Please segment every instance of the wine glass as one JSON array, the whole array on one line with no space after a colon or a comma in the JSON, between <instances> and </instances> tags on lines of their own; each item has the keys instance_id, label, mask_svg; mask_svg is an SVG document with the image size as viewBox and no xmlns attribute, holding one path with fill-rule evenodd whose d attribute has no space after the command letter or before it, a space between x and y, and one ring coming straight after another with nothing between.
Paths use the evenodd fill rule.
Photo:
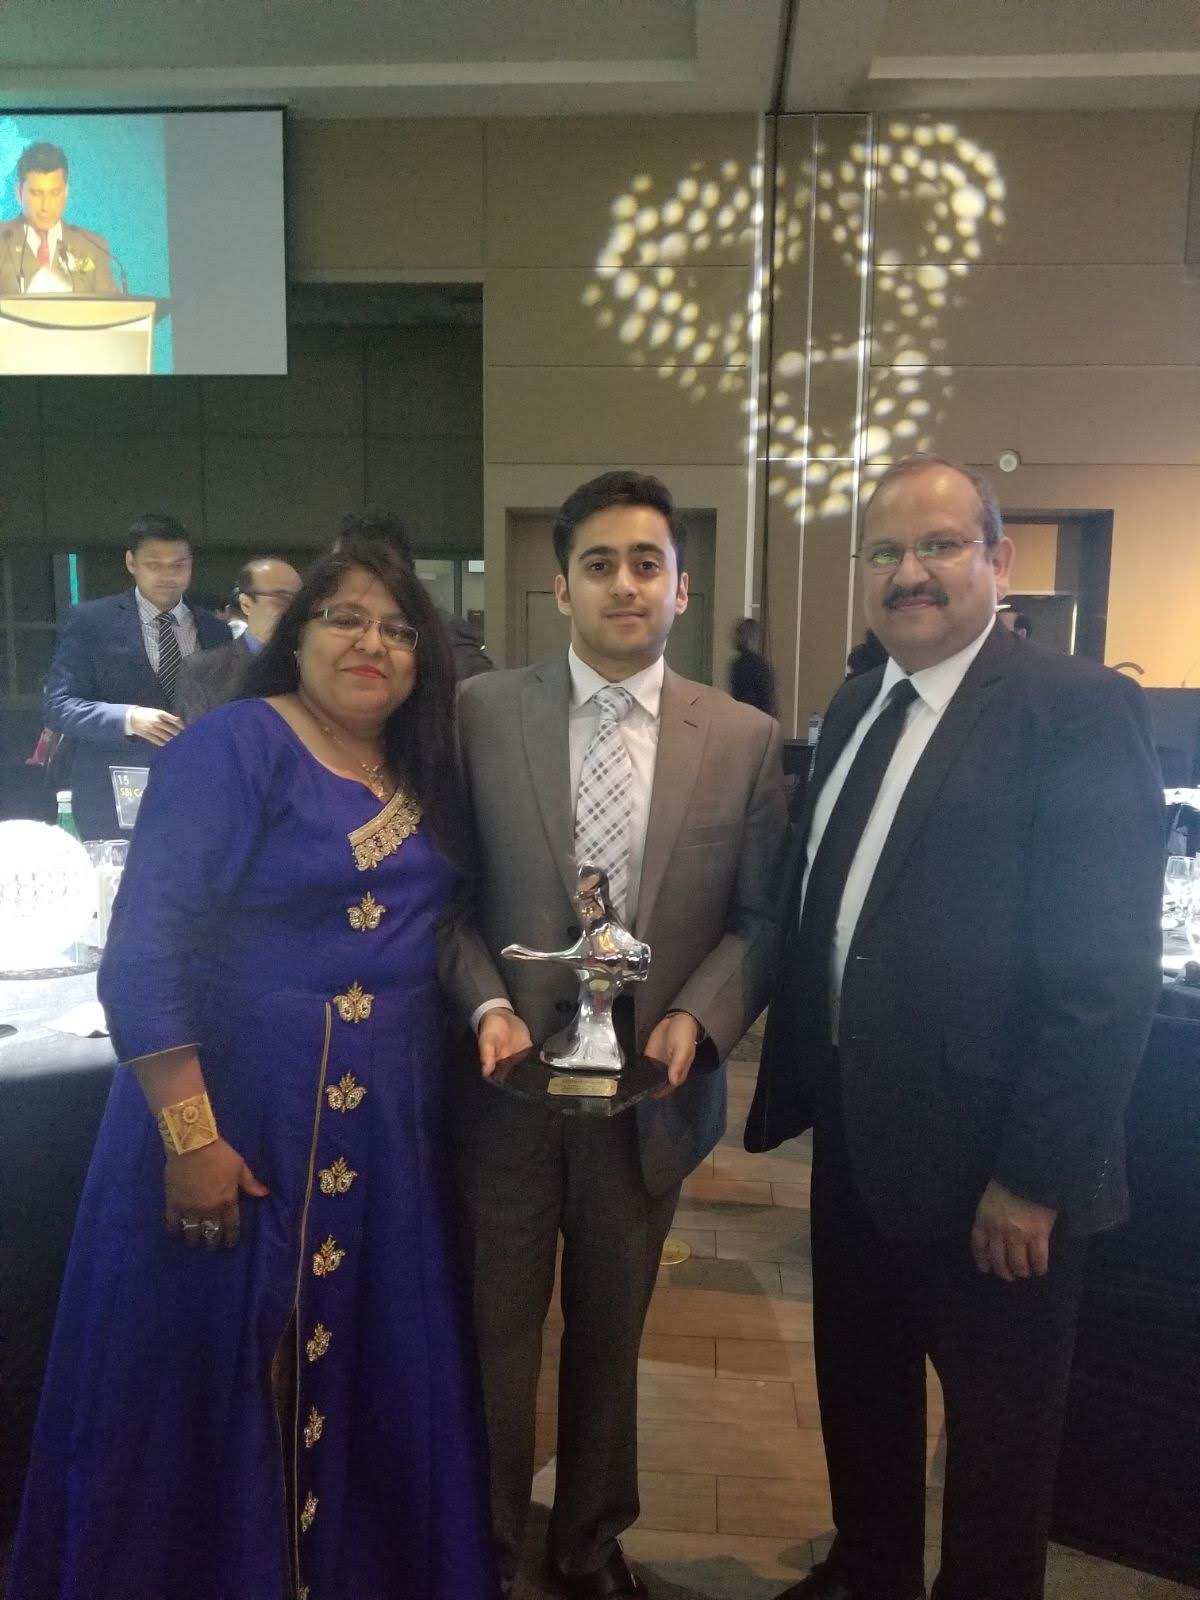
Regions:
<instances>
[{"instance_id":1,"label":"wine glass","mask_svg":"<svg viewBox=\"0 0 1200 1600\"><path fill-rule=\"evenodd\" d=\"M1172 854L1167 860L1164 878L1163 903L1163 929L1179 928L1184 922L1192 896L1195 863L1190 857Z\"/></svg>"}]
</instances>

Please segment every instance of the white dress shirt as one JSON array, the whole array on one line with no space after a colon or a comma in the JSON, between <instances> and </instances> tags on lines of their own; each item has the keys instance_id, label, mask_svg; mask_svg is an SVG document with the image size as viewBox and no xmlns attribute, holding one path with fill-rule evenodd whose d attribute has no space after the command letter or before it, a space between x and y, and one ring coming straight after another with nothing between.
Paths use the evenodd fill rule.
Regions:
<instances>
[{"instance_id":1,"label":"white dress shirt","mask_svg":"<svg viewBox=\"0 0 1200 1600\"><path fill-rule=\"evenodd\" d=\"M158 618L161 611L136 588L134 592L144 643L151 668L157 675L160 653ZM182 600L168 613L174 618L177 640L181 656L185 659L195 653L198 646L198 637L194 619L190 610ZM125 709L125 732L128 737L132 735L131 720L133 711L139 708L131 705Z\"/></svg>"},{"instance_id":2,"label":"white dress shirt","mask_svg":"<svg viewBox=\"0 0 1200 1600\"><path fill-rule=\"evenodd\" d=\"M963 678L995 625L994 615L982 633L967 647L946 660L908 676L918 696L908 707L902 730L847 876L830 956L831 1013L835 1043L841 985L851 943L878 863L904 794L921 757ZM868 731L881 712L892 688L907 675L894 659L889 658L878 694L854 729L816 799L806 850L804 894L821 840L852 763Z\"/></svg>"},{"instance_id":3,"label":"white dress shirt","mask_svg":"<svg viewBox=\"0 0 1200 1600\"><path fill-rule=\"evenodd\" d=\"M633 704L618 726L632 765L631 816L624 921L631 928L635 923L643 858L655 773L660 726L661 696L666 672L663 658L614 686L588 665L570 647L567 654L571 687L568 732L572 819L574 814L584 756L590 739L599 725L601 711L593 696L604 687L622 687L633 697ZM482 1003L472 1015L471 1025L476 1028L487 1011L510 1004L507 1000L495 999Z\"/></svg>"}]
</instances>

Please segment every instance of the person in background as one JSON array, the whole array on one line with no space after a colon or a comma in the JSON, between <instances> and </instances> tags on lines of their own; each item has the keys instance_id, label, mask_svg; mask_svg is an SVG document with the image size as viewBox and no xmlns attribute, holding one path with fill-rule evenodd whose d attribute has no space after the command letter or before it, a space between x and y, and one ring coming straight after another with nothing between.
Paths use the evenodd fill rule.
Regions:
<instances>
[{"instance_id":1,"label":"person in background","mask_svg":"<svg viewBox=\"0 0 1200 1600\"><path fill-rule=\"evenodd\" d=\"M44 690L44 725L72 740L70 775L75 820L83 840L121 837L109 768L151 765L156 752L180 732L184 723L176 711L181 665L195 652L215 649L230 642L229 629L207 610L186 605L183 596L192 574L192 551L188 533L174 517L160 513L145 513L132 524L124 563L135 584L131 590L75 606L63 621Z\"/></svg>"},{"instance_id":2,"label":"person in background","mask_svg":"<svg viewBox=\"0 0 1200 1600\"><path fill-rule=\"evenodd\" d=\"M110 295L121 293L114 279L112 254L106 237L64 220L69 197L68 162L65 152L56 144L40 141L28 146L18 158L15 189L21 215L0 224L0 295L72 291L76 293Z\"/></svg>"},{"instance_id":3,"label":"person in background","mask_svg":"<svg viewBox=\"0 0 1200 1600\"><path fill-rule=\"evenodd\" d=\"M730 693L733 699L751 705L773 717L778 714L772 666L761 652L761 631L759 623L754 618L744 617L735 624L733 631L733 645L736 653L730 668Z\"/></svg>"},{"instance_id":4,"label":"person in background","mask_svg":"<svg viewBox=\"0 0 1200 1600\"><path fill-rule=\"evenodd\" d=\"M236 639L214 650L195 654L184 663L179 679L178 712L187 724L208 711L236 697L251 661L259 654L271 636L277 622L302 586L299 573L288 563L277 557L262 557L248 562L238 574L233 599L245 626Z\"/></svg>"},{"instance_id":5,"label":"person in background","mask_svg":"<svg viewBox=\"0 0 1200 1600\"><path fill-rule=\"evenodd\" d=\"M348 514L342 519L334 550L344 538L361 537L378 539L387 544L408 564L415 567L415 559L410 534L402 520L390 512L379 508L368 508L363 511ZM494 664L474 630L465 620L450 612L435 601L435 609L449 640L457 677L460 682L485 672L494 671Z\"/></svg>"},{"instance_id":6,"label":"person in background","mask_svg":"<svg viewBox=\"0 0 1200 1600\"><path fill-rule=\"evenodd\" d=\"M998 614L1002 623L1014 636L1026 639L1032 638L1032 622L1027 614L1017 611L1013 607L1006 605L1001 607Z\"/></svg>"},{"instance_id":7,"label":"person in background","mask_svg":"<svg viewBox=\"0 0 1200 1600\"><path fill-rule=\"evenodd\" d=\"M886 650L873 630L868 628L863 639L852 647L847 657L846 668L846 679L854 678L884 665L888 659Z\"/></svg>"},{"instance_id":8,"label":"person in background","mask_svg":"<svg viewBox=\"0 0 1200 1600\"><path fill-rule=\"evenodd\" d=\"M317 562L252 667L241 698L204 716L163 751L144 795L98 983L119 1061L81 1202L44 1387L7 1594L13 1600L497 1600L488 1523L484 1430L462 1267L455 1246L443 1111L445 1030L435 934L467 850L455 755L453 665L429 600L409 567L377 542L352 542Z\"/></svg>"},{"instance_id":9,"label":"person in background","mask_svg":"<svg viewBox=\"0 0 1200 1600\"><path fill-rule=\"evenodd\" d=\"M993 489L977 472L920 454L891 465L875 487L860 534L864 609L889 661L839 688L826 717L784 896L783 939L745 1146L759 1152L814 1128L811 1212L816 1377L837 1537L827 1558L785 1600L916 1600L924 1594L927 1356L942 1379L948 1446L937 1600L1041 1600L1059 1442L1088 1235L1117 1224L1126 1213L1122 1118L1161 987L1162 797L1145 699L1135 683L1094 663L1016 641L996 620L997 593L1013 558Z\"/></svg>"}]
</instances>

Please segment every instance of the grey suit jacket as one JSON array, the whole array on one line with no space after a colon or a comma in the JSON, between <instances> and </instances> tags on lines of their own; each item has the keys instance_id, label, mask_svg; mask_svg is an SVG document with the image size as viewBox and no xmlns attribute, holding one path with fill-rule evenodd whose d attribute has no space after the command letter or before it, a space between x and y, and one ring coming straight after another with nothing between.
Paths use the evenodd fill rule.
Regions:
<instances>
[{"instance_id":1,"label":"grey suit jacket","mask_svg":"<svg viewBox=\"0 0 1200 1600\"><path fill-rule=\"evenodd\" d=\"M775 935L773 881L786 823L780 731L774 720L718 691L666 672L662 697L660 732L635 931L653 950L649 979L631 989L639 1047L667 1010L692 1012L708 1033L688 1081L673 1095L636 1106L643 1175L651 1193L663 1193L681 1180L711 1149L725 1129L724 1058L762 1009L773 975ZM486 1000L508 996L538 1043L559 1028L576 1003L577 989L571 975L545 965L502 963L498 951L512 941L543 949L561 948L577 935L571 898L575 875L568 738L569 672L565 656L537 667L474 677L460 691L460 742L479 855L472 893L443 929L442 981L465 1019Z\"/></svg>"},{"instance_id":2,"label":"grey suit jacket","mask_svg":"<svg viewBox=\"0 0 1200 1600\"><path fill-rule=\"evenodd\" d=\"M214 650L195 652L183 662L179 676L176 695L176 712L188 723L234 698L240 689L242 680L253 657L244 640L244 635Z\"/></svg>"},{"instance_id":3,"label":"grey suit jacket","mask_svg":"<svg viewBox=\"0 0 1200 1600\"><path fill-rule=\"evenodd\" d=\"M85 294L116 294L122 292L117 286L107 239L103 235L63 222L62 235L68 259L65 264L74 292ZM22 293L38 269L36 256L29 250L24 217L0 221L0 294L11 295Z\"/></svg>"}]
</instances>

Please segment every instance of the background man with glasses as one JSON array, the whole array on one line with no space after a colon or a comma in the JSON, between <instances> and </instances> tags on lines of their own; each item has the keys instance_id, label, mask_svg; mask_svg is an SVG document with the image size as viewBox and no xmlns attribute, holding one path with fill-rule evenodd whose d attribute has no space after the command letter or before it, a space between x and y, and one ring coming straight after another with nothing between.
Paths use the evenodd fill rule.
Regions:
<instances>
[{"instance_id":1,"label":"background man with glasses","mask_svg":"<svg viewBox=\"0 0 1200 1600\"><path fill-rule=\"evenodd\" d=\"M300 574L288 563L276 557L252 559L239 571L234 590L235 602L247 626L231 643L188 659L181 670L177 700L178 710L186 724L236 697L249 663L271 636L279 617L302 586Z\"/></svg>"},{"instance_id":2,"label":"background man with glasses","mask_svg":"<svg viewBox=\"0 0 1200 1600\"><path fill-rule=\"evenodd\" d=\"M788 881L779 968L745 1145L764 1151L813 1126L812 1249L817 1380L837 1536L828 1561L785 1593L789 1600L913 1600L923 1592L926 1453L925 1361L931 1357L944 1387L948 1448L938 1600L1041 1600L1054 1472L1087 1235L1121 1221L1126 1207L1121 1121L1160 985L1162 797L1147 715L1138 686L1102 667L1021 642L995 623L997 593L1013 558L992 487L974 472L938 458L914 455L884 473L866 510L860 548L865 616L890 659L837 691L824 722Z\"/></svg>"}]
</instances>

